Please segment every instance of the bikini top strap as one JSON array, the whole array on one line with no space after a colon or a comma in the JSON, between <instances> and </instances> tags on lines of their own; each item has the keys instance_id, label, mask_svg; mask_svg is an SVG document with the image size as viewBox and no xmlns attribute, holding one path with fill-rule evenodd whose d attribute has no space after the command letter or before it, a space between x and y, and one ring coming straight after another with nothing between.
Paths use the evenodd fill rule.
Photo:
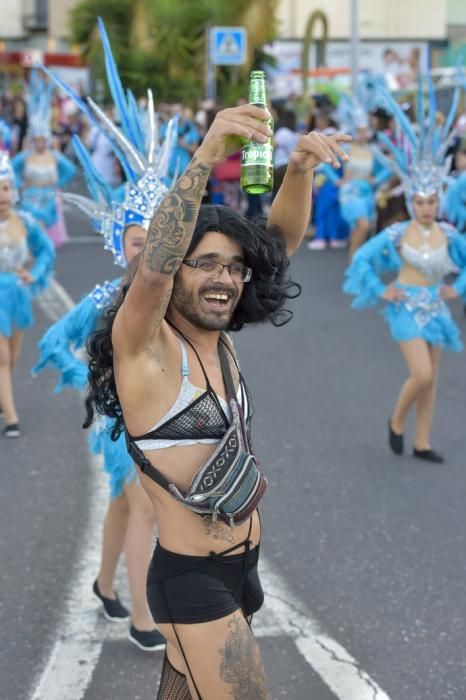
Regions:
<instances>
[{"instance_id":1,"label":"bikini top strap","mask_svg":"<svg viewBox=\"0 0 466 700\"><path fill-rule=\"evenodd\" d=\"M203 372L207 387L211 392L212 390L209 379L203 364L198 353L196 349L189 339L168 319L165 319L172 328L191 348L195 354L198 360L200 365ZM182 354L184 348L184 352L186 355L186 348L182 345ZM186 366L187 364L187 354L186 356ZM189 374L189 368L188 370L188 376ZM186 374L182 376L187 376Z\"/></svg>"},{"instance_id":2,"label":"bikini top strap","mask_svg":"<svg viewBox=\"0 0 466 700\"><path fill-rule=\"evenodd\" d=\"M182 356L182 360L181 373L183 377L189 377L189 373L190 374L188 361L186 347L181 338L178 338L180 344Z\"/></svg>"}]
</instances>

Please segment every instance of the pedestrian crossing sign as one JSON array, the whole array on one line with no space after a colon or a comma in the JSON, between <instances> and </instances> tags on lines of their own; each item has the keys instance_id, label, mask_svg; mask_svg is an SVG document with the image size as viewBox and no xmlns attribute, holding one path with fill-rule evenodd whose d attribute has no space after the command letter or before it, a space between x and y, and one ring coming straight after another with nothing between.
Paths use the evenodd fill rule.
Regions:
<instances>
[{"instance_id":1,"label":"pedestrian crossing sign","mask_svg":"<svg viewBox=\"0 0 466 700\"><path fill-rule=\"evenodd\" d=\"M211 60L214 65L241 65L246 62L247 44L247 36L245 27L213 27L210 31Z\"/></svg>"}]
</instances>

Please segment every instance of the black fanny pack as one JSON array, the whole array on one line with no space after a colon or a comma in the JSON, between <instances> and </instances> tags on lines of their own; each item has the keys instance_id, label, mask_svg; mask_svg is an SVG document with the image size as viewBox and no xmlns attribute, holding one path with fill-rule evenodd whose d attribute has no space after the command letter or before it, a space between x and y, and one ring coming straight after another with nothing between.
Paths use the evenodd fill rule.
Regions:
<instances>
[{"instance_id":1,"label":"black fanny pack","mask_svg":"<svg viewBox=\"0 0 466 700\"><path fill-rule=\"evenodd\" d=\"M252 452L249 434L241 407L238 402L228 360L223 342L219 342L218 351L232 419L230 426L215 451L208 460L194 475L189 490L185 493L155 468L125 430L127 448L130 455L140 469L189 509L197 514L210 516L214 522L218 519L232 526L239 524L246 520L256 508L267 488L267 480L261 472L256 459Z\"/></svg>"}]
</instances>

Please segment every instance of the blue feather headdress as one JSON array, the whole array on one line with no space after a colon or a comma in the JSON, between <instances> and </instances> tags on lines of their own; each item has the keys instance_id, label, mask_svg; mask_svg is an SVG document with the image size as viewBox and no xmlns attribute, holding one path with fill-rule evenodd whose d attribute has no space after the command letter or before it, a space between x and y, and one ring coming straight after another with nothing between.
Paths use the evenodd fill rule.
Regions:
<instances>
[{"instance_id":1,"label":"blue feather headdress","mask_svg":"<svg viewBox=\"0 0 466 700\"><path fill-rule=\"evenodd\" d=\"M357 88L357 93L350 95L341 91L339 98L338 106L336 111L333 115L339 126L339 128L347 133L355 134L358 128L369 128L369 113L382 106L380 95L380 80L366 71L358 75Z\"/></svg>"},{"instance_id":2,"label":"blue feather headdress","mask_svg":"<svg viewBox=\"0 0 466 700\"><path fill-rule=\"evenodd\" d=\"M8 153L0 151L0 180L9 180L14 184L15 180L15 176Z\"/></svg>"},{"instance_id":3,"label":"blue feather headdress","mask_svg":"<svg viewBox=\"0 0 466 700\"><path fill-rule=\"evenodd\" d=\"M412 214L411 202L415 194L425 197L435 194L440 198L450 168L451 158L445 156L456 135L456 130L452 127L458 108L463 81L461 65L458 64L455 79L455 87L450 108L443 125L438 123L437 103L434 85L429 71L424 77L420 74L418 78L417 107L417 127L411 123L390 93L381 85L380 92L385 106L394 116L397 126L397 144L396 146L385 133L378 133L378 140L392 158L384 156L386 164L390 166L401 180L410 213ZM427 89L427 101L424 94L424 81Z\"/></svg>"},{"instance_id":4,"label":"blue feather headdress","mask_svg":"<svg viewBox=\"0 0 466 700\"><path fill-rule=\"evenodd\" d=\"M123 201L119 201L94 166L89 153L78 137L73 137L73 145L84 172L91 199L80 195L66 194L63 199L75 205L91 218L97 230L104 235L106 249L111 250L116 264L126 266L124 254L123 238L126 227L135 224L147 229L154 212L173 183L168 177L168 170L173 150L176 145L178 129L178 117L169 122L164 143L158 144L158 129L152 93L149 89L146 113L141 112L131 91L124 91L117 69L103 22L99 18L99 29L105 56L106 72L110 90L121 123L118 128L91 98L84 101L56 76L43 67L45 71L87 116L92 123L96 124L111 142L116 155L121 164L127 179L124 189Z\"/></svg>"},{"instance_id":5,"label":"blue feather headdress","mask_svg":"<svg viewBox=\"0 0 466 700\"><path fill-rule=\"evenodd\" d=\"M51 102L52 96L54 89L54 85L48 82L40 75L38 70L34 68L31 71L29 84L27 94L28 136L32 138L37 137L43 137L47 139L51 138L51 121L52 117Z\"/></svg>"},{"instance_id":6,"label":"blue feather headdress","mask_svg":"<svg viewBox=\"0 0 466 700\"><path fill-rule=\"evenodd\" d=\"M7 152L0 151L0 180L6 180L10 182L13 191L12 198L12 204L16 204L19 198L19 194L16 186L16 182L15 175L11 162L10 158Z\"/></svg>"}]
</instances>

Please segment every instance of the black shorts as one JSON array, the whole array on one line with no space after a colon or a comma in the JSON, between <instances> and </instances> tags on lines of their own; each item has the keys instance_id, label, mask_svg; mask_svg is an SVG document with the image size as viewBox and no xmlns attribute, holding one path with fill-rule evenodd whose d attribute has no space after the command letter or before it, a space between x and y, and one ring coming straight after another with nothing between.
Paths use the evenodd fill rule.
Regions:
<instances>
[{"instance_id":1,"label":"black shorts","mask_svg":"<svg viewBox=\"0 0 466 700\"><path fill-rule=\"evenodd\" d=\"M147 598L152 615L156 623L171 623L190 624L211 621L228 615L240 608L247 617L258 611L263 604L264 596L258 574L257 566L259 554L259 545L248 552L231 555L190 556L172 552L165 549L157 542L148 572L147 585Z\"/></svg>"}]
</instances>

